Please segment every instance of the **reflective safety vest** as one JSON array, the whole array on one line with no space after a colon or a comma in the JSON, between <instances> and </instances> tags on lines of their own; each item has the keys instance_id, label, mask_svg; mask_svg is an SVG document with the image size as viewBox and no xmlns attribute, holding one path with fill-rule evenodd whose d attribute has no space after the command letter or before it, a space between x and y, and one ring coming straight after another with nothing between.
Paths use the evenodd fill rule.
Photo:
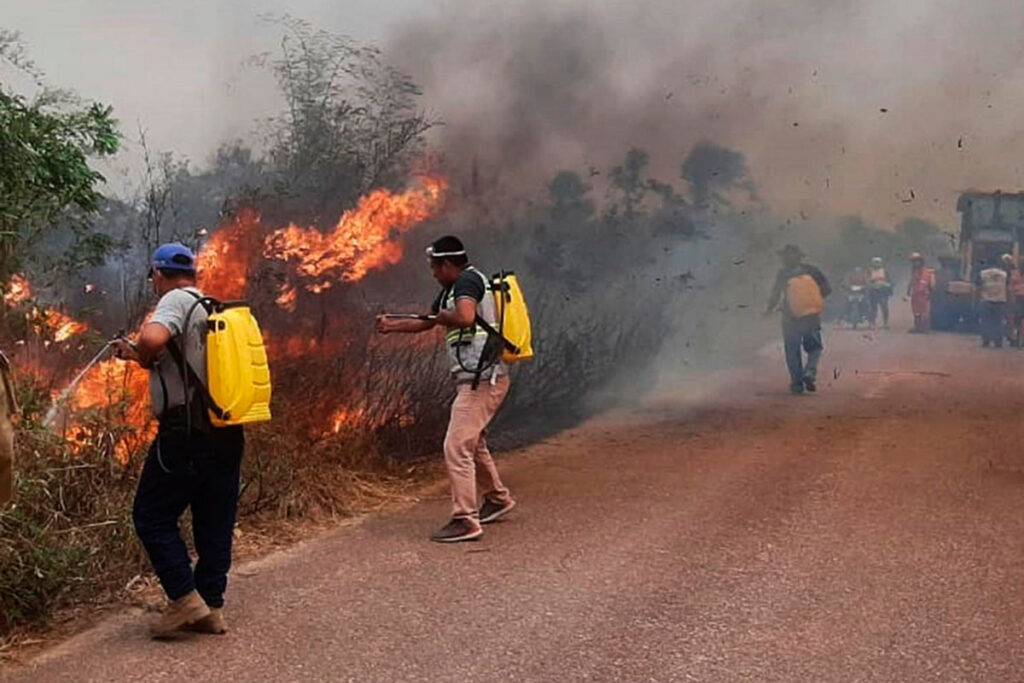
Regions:
<instances>
[{"instance_id":1,"label":"reflective safety vest","mask_svg":"<svg viewBox=\"0 0 1024 683\"><path fill-rule=\"evenodd\" d=\"M474 381L476 368L480 367L490 334L476 323L467 328L447 328L445 335L446 346L451 366L451 372L457 381ZM465 271L475 274L483 282L485 291L482 300L477 302L476 313L483 320L493 326L497 326L495 306L489 279L473 266L469 266ZM492 376L505 374L505 366L499 361L493 365L485 359L483 365L488 367L480 375L480 380L490 380ZM441 310L454 310L456 306L454 287L445 290L441 303ZM496 350L500 354L500 344Z\"/></svg>"},{"instance_id":2,"label":"reflective safety vest","mask_svg":"<svg viewBox=\"0 0 1024 683\"><path fill-rule=\"evenodd\" d=\"M988 268L981 271L979 276L981 281L980 294L980 300L987 302L997 302L1001 303L1007 301L1007 273L1001 268Z\"/></svg>"},{"instance_id":3,"label":"reflective safety vest","mask_svg":"<svg viewBox=\"0 0 1024 683\"><path fill-rule=\"evenodd\" d=\"M887 289L891 289L891 286L888 275L884 267L880 267L878 268L872 268L870 272L869 280L871 288L876 290Z\"/></svg>"}]
</instances>

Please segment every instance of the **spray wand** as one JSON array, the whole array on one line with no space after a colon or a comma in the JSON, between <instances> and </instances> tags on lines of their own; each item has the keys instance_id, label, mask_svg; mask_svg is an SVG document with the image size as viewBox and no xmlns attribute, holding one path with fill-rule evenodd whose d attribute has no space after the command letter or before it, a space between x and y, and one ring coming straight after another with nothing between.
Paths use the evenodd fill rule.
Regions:
<instances>
[{"instance_id":1,"label":"spray wand","mask_svg":"<svg viewBox=\"0 0 1024 683\"><path fill-rule=\"evenodd\" d=\"M120 341L128 341L129 344L133 343L125 337L123 331L111 340L107 341L99 351L72 380L56 399L44 418L43 423L44 428L50 428L55 420L60 409L64 405L71 394L77 386L91 369L99 362L110 348L116 343Z\"/></svg>"},{"instance_id":2,"label":"spray wand","mask_svg":"<svg viewBox=\"0 0 1024 683\"><path fill-rule=\"evenodd\" d=\"M436 320L437 315L417 314L384 313L379 316L383 318L394 319L423 320L428 321Z\"/></svg>"}]
</instances>

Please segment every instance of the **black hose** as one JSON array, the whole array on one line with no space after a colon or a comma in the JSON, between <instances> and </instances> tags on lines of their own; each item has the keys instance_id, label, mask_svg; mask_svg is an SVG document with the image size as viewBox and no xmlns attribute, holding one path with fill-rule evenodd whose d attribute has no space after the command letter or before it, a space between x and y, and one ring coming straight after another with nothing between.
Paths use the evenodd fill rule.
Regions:
<instances>
[{"instance_id":1,"label":"black hose","mask_svg":"<svg viewBox=\"0 0 1024 683\"><path fill-rule=\"evenodd\" d=\"M186 434L190 439L192 431L191 401L189 389L189 368L187 354L187 337L190 321L196 307L201 305L210 313L218 302L214 298L206 296L198 296L186 315L181 334L181 347L180 351L182 360L180 370L182 375L186 418ZM210 304L210 308L206 309L206 304ZM170 343L175 343L172 339ZM165 404L164 409L168 409Z\"/></svg>"}]
</instances>

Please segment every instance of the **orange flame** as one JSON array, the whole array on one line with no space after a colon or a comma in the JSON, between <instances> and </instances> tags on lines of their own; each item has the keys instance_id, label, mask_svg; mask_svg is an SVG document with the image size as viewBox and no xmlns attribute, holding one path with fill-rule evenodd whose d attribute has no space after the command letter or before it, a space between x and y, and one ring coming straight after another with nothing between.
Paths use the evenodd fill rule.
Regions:
<instances>
[{"instance_id":1,"label":"orange flame","mask_svg":"<svg viewBox=\"0 0 1024 683\"><path fill-rule=\"evenodd\" d=\"M369 271L399 262L404 254L399 236L435 213L441 205L448 181L440 178L424 177L420 187L396 194L381 188L361 199L355 208L344 213L331 233L290 225L264 238L260 215L252 209L244 209L211 236L198 255L198 281L203 290L223 300L245 297L251 267L260 256L291 264L299 276L307 279L305 290L319 294L340 281L360 281ZM85 411L118 408L121 412L117 417L119 428L113 430L115 457L124 463L155 435L156 427L149 408L147 373L125 362L111 360L98 364L83 378L70 399L71 424L67 438L74 453L106 436L80 416ZM273 357L300 357L334 347L310 336L295 335L280 339L266 334L267 349ZM62 313L47 309L38 315L59 343L90 328ZM329 435L341 432L346 426L366 423L365 410L338 409L331 418ZM33 296L27 281L16 275L2 296L7 306L17 304ZM278 291L277 305L295 311L298 295L295 285L286 282ZM402 416L403 427L415 420L410 416Z\"/></svg>"},{"instance_id":2,"label":"orange flame","mask_svg":"<svg viewBox=\"0 0 1024 683\"><path fill-rule=\"evenodd\" d=\"M88 331L89 327L87 324L77 321L63 313L59 311L51 309L47 309L38 314L44 328L53 332L53 340L56 342L63 342L78 334Z\"/></svg>"},{"instance_id":3,"label":"orange flame","mask_svg":"<svg viewBox=\"0 0 1024 683\"><path fill-rule=\"evenodd\" d=\"M440 206L448 184L444 178L426 176L420 179L420 187L396 194L382 188L374 190L360 200L356 208L345 212L331 232L324 233L315 228L303 228L293 224L273 232L263 239L261 217L253 209L244 209L214 233L200 251L198 258L199 284L204 291L223 299L244 297L251 265L257 256L293 264L299 275L310 280L304 288L317 295L330 288L338 281L356 281L362 279L369 271L399 262L403 255L399 236L435 213ZM278 305L290 311L295 309L297 294L293 286L285 284L277 298Z\"/></svg>"},{"instance_id":4,"label":"orange flame","mask_svg":"<svg viewBox=\"0 0 1024 683\"><path fill-rule=\"evenodd\" d=\"M253 254L259 253L260 227L260 215L252 209L243 209L227 224L220 227L203 247L198 256L198 275L200 287L206 292L221 299L238 299L244 297L248 278L248 273Z\"/></svg>"},{"instance_id":5,"label":"orange flame","mask_svg":"<svg viewBox=\"0 0 1024 683\"><path fill-rule=\"evenodd\" d=\"M356 410L351 410L347 408L341 407L334 412L331 418L332 427L329 434L339 434L346 426L353 427L364 419L364 410L360 409Z\"/></svg>"},{"instance_id":6,"label":"orange flame","mask_svg":"<svg viewBox=\"0 0 1024 683\"><path fill-rule=\"evenodd\" d=\"M395 194L385 189L377 189L361 199L356 207L342 215L333 231L326 234L314 228L303 228L292 224L271 234L267 239L263 253L265 257L294 263L300 275L312 280L305 289L318 294L336 281L358 281L371 270L400 262L403 252L401 244L396 238L433 214L440 206L448 182L442 178L423 177L422 187Z\"/></svg>"},{"instance_id":7,"label":"orange flame","mask_svg":"<svg viewBox=\"0 0 1024 683\"><path fill-rule=\"evenodd\" d=\"M341 407L334 411L330 418L331 429L323 433L324 438L341 433L347 429L354 429L361 426L375 428L381 426L386 420L379 418L373 418L367 415L364 409L353 409ZM400 428L407 428L416 423L416 416L410 413L402 412L395 417Z\"/></svg>"},{"instance_id":8,"label":"orange flame","mask_svg":"<svg viewBox=\"0 0 1024 683\"><path fill-rule=\"evenodd\" d=\"M111 359L100 363L87 373L75 390L70 400L69 408L76 417L86 410L108 410L118 406L123 412L116 417L125 428L114 441L114 455L121 464L128 463L132 454L138 452L156 435L156 425L150 413L147 372L135 366L115 359ZM67 430L66 438L73 453L77 453L90 444L94 444L99 435L89 426L82 424L80 420L74 420Z\"/></svg>"},{"instance_id":9,"label":"orange flame","mask_svg":"<svg viewBox=\"0 0 1024 683\"><path fill-rule=\"evenodd\" d=\"M280 307L290 312L295 312L297 301L297 290L289 284L285 284L281 289L278 297L276 298L275 303Z\"/></svg>"},{"instance_id":10,"label":"orange flame","mask_svg":"<svg viewBox=\"0 0 1024 683\"><path fill-rule=\"evenodd\" d=\"M4 303L9 307L13 307L31 298L32 294L31 288L28 282L23 276L15 274L11 278L3 295Z\"/></svg>"},{"instance_id":11,"label":"orange flame","mask_svg":"<svg viewBox=\"0 0 1024 683\"><path fill-rule=\"evenodd\" d=\"M59 310L45 308L41 309L33 307L26 319L33 324L37 334L41 336L52 336L52 341L59 343L65 341L78 334L85 332L90 328L87 324L77 321ZM12 308L31 300L34 296L30 283L23 275L16 274L12 276L3 294L3 300L5 305Z\"/></svg>"}]
</instances>

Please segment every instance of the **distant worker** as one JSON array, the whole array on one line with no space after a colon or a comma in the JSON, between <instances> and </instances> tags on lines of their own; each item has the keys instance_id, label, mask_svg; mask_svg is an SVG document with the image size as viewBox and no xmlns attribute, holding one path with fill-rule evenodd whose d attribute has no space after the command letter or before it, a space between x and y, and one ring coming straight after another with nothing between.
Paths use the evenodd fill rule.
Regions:
<instances>
[{"instance_id":1,"label":"distant worker","mask_svg":"<svg viewBox=\"0 0 1024 683\"><path fill-rule=\"evenodd\" d=\"M1021 335L1020 326L1022 318L1021 306L1024 302L1024 283L1019 269L1012 254L1004 253L1001 258L1004 269L1007 273L1007 296L1006 317L1007 337L1011 339L1014 346L1019 346L1021 342Z\"/></svg>"},{"instance_id":2,"label":"distant worker","mask_svg":"<svg viewBox=\"0 0 1024 683\"><path fill-rule=\"evenodd\" d=\"M484 534L481 525L495 521L513 509L516 503L501 480L487 445L487 429L508 392L510 384L507 365L499 361L486 362L491 352L488 332L475 322L478 317L493 327L496 323L495 301L489 293L489 280L481 271L471 265L462 241L453 236L444 236L435 241L427 250L432 275L442 288L432 306L432 315L414 319L399 319L385 315L378 318L377 327L379 333L421 333L442 325L446 330L445 337L452 375L456 383L456 391L444 444L444 456L451 487L452 509L450 521L431 536L438 543L474 540ZM487 367L482 373L472 371L480 367Z\"/></svg>"},{"instance_id":3,"label":"distant worker","mask_svg":"<svg viewBox=\"0 0 1024 683\"><path fill-rule=\"evenodd\" d=\"M1005 329L1006 309L1008 282L1007 272L1003 268L982 260L980 264L981 268L978 274L976 281L982 343L982 347L987 347L991 344L998 348L1002 348Z\"/></svg>"},{"instance_id":4,"label":"distant worker","mask_svg":"<svg viewBox=\"0 0 1024 683\"><path fill-rule=\"evenodd\" d=\"M871 261L868 277L868 284L869 298L871 310L870 317L872 329L876 329L878 313L881 309L884 329L889 329L889 300L892 295L893 287L882 257L873 257Z\"/></svg>"},{"instance_id":5,"label":"distant worker","mask_svg":"<svg viewBox=\"0 0 1024 683\"><path fill-rule=\"evenodd\" d=\"M0 509L12 500L13 494L14 427L11 418L18 410L16 397L11 376L11 366L6 356L0 351Z\"/></svg>"},{"instance_id":6,"label":"distant worker","mask_svg":"<svg viewBox=\"0 0 1024 683\"><path fill-rule=\"evenodd\" d=\"M868 321L870 316L870 306L867 293L868 277L867 271L862 266L857 266L850 271L845 278L846 304L843 319L839 321L840 326L844 320L855 329L862 322Z\"/></svg>"},{"instance_id":7,"label":"distant worker","mask_svg":"<svg viewBox=\"0 0 1024 683\"><path fill-rule=\"evenodd\" d=\"M245 436L240 426L214 428L207 420L199 389L194 384L186 398L182 362L190 365L196 379L205 383L207 375L205 344L206 309L196 306L185 330L186 317L202 294L196 287L195 255L182 244L164 244L153 253L150 272L153 288L159 299L153 314L139 331L136 343L121 341L117 347L119 357L135 361L148 370L151 401L159 430L144 462L134 502L132 521L170 603L163 615L149 626L153 637L169 637L182 628L207 633L225 633L226 626L222 611L229 572ZM193 570L187 548L180 535L179 518L191 507L194 543L198 559ZM187 349L179 346L184 333Z\"/></svg>"},{"instance_id":8,"label":"distant worker","mask_svg":"<svg viewBox=\"0 0 1024 683\"><path fill-rule=\"evenodd\" d=\"M913 327L909 332L916 333L926 333L930 328L930 308L931 296L935 286L935 275L933 270L925 266L925 259L920 253L915 252L910 255L911 273L907 289L907 295L910 299L911 307L914 320Z\"/></svg>"},{"instance_id":9,"label":"distant worker","mask_svg":"<svg viewBox=\"0 0 1024 683\"><path fill-rule=\"evenodd\" d=\"M823 351L820 316L824 308L824 300L831 292L831 287L822 272L814 266L803 263L803 253L798 246L791 244L778 252L784 265L778 273L765 313L770 314L781 306L783 335L786 361L790 376L790 389L792 393L815 392L818 365ZM807 355L806 366L803 361L802 349Z\"/></svg>"}]
</instances>

